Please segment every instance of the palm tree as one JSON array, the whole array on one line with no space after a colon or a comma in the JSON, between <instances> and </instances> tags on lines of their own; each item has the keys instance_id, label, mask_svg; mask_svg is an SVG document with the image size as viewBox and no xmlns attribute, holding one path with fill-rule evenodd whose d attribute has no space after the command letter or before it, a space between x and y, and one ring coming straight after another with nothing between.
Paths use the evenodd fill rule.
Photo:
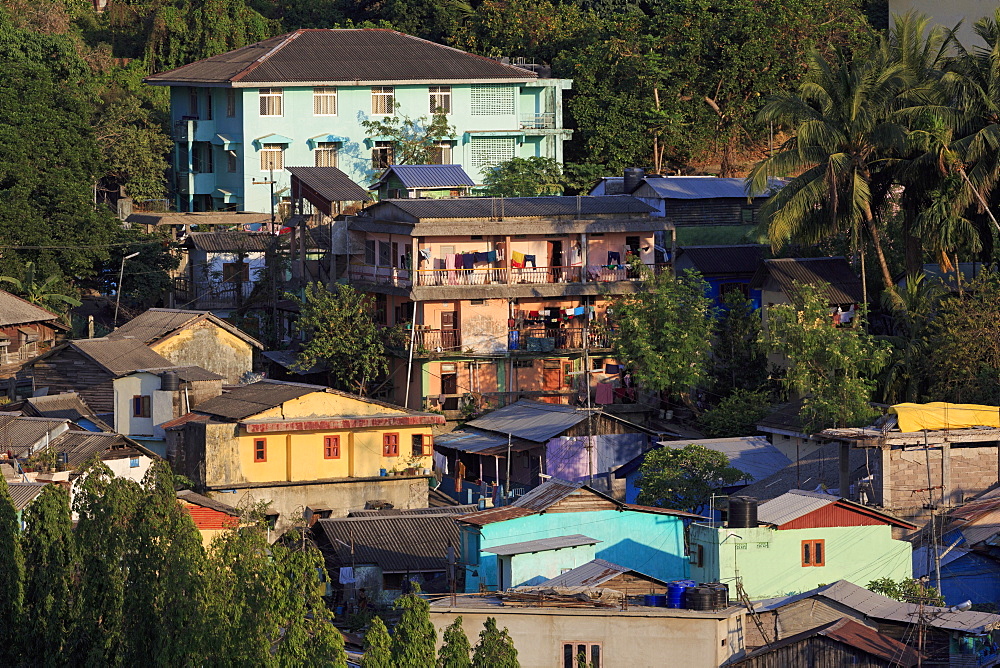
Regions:
<instances>
[{"instance_id":1,"label":"palm tree","mask_svg":"<svg viewBox=\"0 0 1000 668\"><path fill-rule=\"evenodd\" d=\"M842 232L849 232L856 242L865 232L872 242L886 288L893 284L883 248L880 221L889 201L887 197L873 197L873 176L902 154L906 146L906 130L893 116L903 104L903 95L908 89L909 78L901 62L888 62L877 47L853 59L838 49L831 64L816 50L807 55L808 70L795 92L774 96L761 108L760 120L791 129L795 134L773 154L756 165L747 180L751 192L765 192L769 177L800 173L761 207L761 218L767 227L772 246L776 249L791 241L812 244Z\"/></svg>"},{"instance_id":2,"label":"palm tree","mask_svg":"<svg viewBox=\"0 0 1000 668\"><path fill-rule=\"evenodd\" d=\"M43 307L52 308L53 303L58 307L64 305L77 306L82 305L80 301L69 295L63 294L61 285L63 278L60 274L52 274L43 280L37 280L36 273L36 268L33 262L29 261L25 263L21 278L6 276L0 276L0 282L12 284L18 295L27 301Z\"/></svg>"}]
</instances>

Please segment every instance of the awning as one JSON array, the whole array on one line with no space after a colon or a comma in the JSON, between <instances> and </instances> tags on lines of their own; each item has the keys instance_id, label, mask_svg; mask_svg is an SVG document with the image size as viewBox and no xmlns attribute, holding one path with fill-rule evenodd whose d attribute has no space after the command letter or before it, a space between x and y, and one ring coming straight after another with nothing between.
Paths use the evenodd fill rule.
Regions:
<instances>
[{"instance_id":1,"label":"awning","mask_svg":"<svg viewBox=\"0 0 1000 668\"><path fill-rule=\"evenodd\" d=\"M928 430L932 431L954 429L968 429L980 426L996 428L1000 428L1000 413L996 406L968 404L956 404L941 402L933 402L925 404L904 403L891 406L887 413L897 415L900 431L906 433Z\"/></svg>"},{"instance_id":2,"label":"awning","mask_svg":"<svg viewBox=\"0 0 1000 668\"><path fill-rule=\"evenodd\" d=\"M466 131L463 136L464 141L467 143L471 138L478 137L507 137L518 138L523 141L526 135L526 133L522 130L483 130L481 131Z\"/></svg>"},{"instance_id":3,"label":"awning","mask_svg":"<svg viewBox=\"0 0 1000 668\"><path fill-rule=\"evenodd\" d=\"M350 140L346 137L329 134L322 134L308 139L307 143L311 149L315 149L319 143L346 143Z\"/></svg>"},{"instance_id":4,"label":"awning","mask_svg":"<svg viewBox=\"0 0 1000 668\"><path fill-rule=\"evenodd\" d=\"M228 150L233 149L240 145L239 141L234 140L227 136L220 134L216 134L214 138L210 141L214 145L221 146L223 149Z\"/></svg>"},{"instance_id":5,"label":"awning","mask_svg":"<svg viewBox=\"0 0 1000 668\"><path fill-rule=\"evenodd\" d=\"M254 146L259 150L266 144L283 144L287 145L293 143L292 139L276 133L272 133L255 139L253 141Z\"/></svg>"},{"instance_id":6,"label":"awning","mask_svg":"<svg viewBox=\"0 0 1000 668\"><path fill-rule=\"evenodd\" d=\"M213 198L217 198L222 199L224 203L231 203L239 200L239 197L232 192L221 188L216 188L212 194Z\"/></svg>"},{"instance_id":7,"label":"awning","mask_svg":"<svg viewBox=\"0 0 1000 668\"><path fill-rule=\"evenodd\" d=\"M41 336L36 328L19 327L18 330L25 337L25 341L29 343L39 341Z\"/></svg>"},{"instance_id":8,"label":"awning","mask_svg":"<svg viewBox=\"0 0 1000 668\"><path fill-rule=\"evenodd\" d=\"M453 449L457 451L475 454L497 456L506 456L508 445L508 435L494 434L468 430L456 430L448 433L435 436L435 446ZM510 441L510 448L512 452L526 451L539 446L539 444L527 442L513 437Z\"/></svg>"},{"instance_id":9,"label":"awning","mask_svg":"<svg viewBox=\"0 0 1000 668\"><path fill-rule=\"evenodd\" d=\"M364 142L368 148L372 148L376 142L380 142L384 141L391 142L396 140L390 136L376 136L374 137L369 137L365 138Z\"/></svg>"}]
</instances>

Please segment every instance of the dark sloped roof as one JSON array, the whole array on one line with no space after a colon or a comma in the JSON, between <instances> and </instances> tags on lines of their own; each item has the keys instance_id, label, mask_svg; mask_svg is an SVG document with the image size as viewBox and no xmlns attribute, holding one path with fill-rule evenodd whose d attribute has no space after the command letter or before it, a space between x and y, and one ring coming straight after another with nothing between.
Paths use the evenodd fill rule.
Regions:
<instances>
[{"instance_id":1,"label":"dark sloped roof","mask_svg":"<svg viewBox=\"0 0 1000 668\"><path fill-rule=\"evenodd\" d=\"M810 490L825 489L835 489L839 487L839 451L835 448L822 448L802 457L798 463L794 462L775 474L754 482L740 490L740 495L748 496L763 501L776 498L792 489L803 488ZM866 467L865 452L861 449L851 447L849 457L850 482L854 482Z\"/></svg>"},{"instance_id":2,"label":"dark sloped roof","mask_svg":"<svg viewBox=\"0 0 1000 668\"><path fill-rule=\"evenodd\" d=\"M41 307L35 305L8 292L0 290L0 327L35 322L43 322L58 319L57 315Z\"/></svg>"},{"instance_id":3,"label":"dark sloped roof","mask_svg":"<svg viewBox=\"0 0 1000 668\"><path fill-rule=\"evenodd\" d=\"M463 452L492 455L505 454L509 445L512 451L519 452L539 447L538 443L527 442L520 439L509 439L507 435L481 431L474 428L467 427L463 429L457 429L451 432L435 436L435 447L444 447Z\"/></svg>"},{"instance_id":4,"label":"dark sloped roof","mask_svg":"<svg viewBox=\"0 0 1000 668\"><path fill-rule=\"evenodd\" d=\"M273 234L231 231L223 232L191 232L189 236L189 244L196 249L207 252L264 252L268 250L276 238Z\"/></svg>"},{"instance_id":5,"label":"dark sloped roof","mask_svg":"<svg viewBox=\"0 0 1000 668\"><path fill-rule=\"evenodd\" d=\"M75 421L81 419L87 419L98 424L99 420L76 391L59 394L49 395L38 397L32 397L25 400L26 407L29 411L37 416ZM99 426L103 429L106 425L101 422Z\"/></svg>"},{"instance_id":6,"label":"dark sloped roof","mask_svg":"<svg viewBox=\"0 0 1000 668\"><path fill-rule=\"evenodd\" d=\"M830 304L848 304L864 302L861 282L844 257L825 257L823 258L787 258L764 260L751 281L751 287L762 288L769 275L777 282L785 294L794 295L794 281L821 287Z\"/></svg>"},{"instance_id":7,"label":"dark sloped roof","mask_svg":"<svg viewBox=\"0 0 1000 668\"><path fill-rule=\"evenodd\" d=\"M176 492L177 498L197 506L208 508L214 510L236 517L240 516L240 512L237 508L202 495L190 490L180 490Z\"/></svg>"},{"instance_id":8,"label":"dark sloped roof","mask_svg":"<svg viewBox=\"0 0 1000 668\"><path fill-rule=\"evenodd\" d=\"M42 491L48 483L16 482L9 482L7 485L11 499L17 511L24 510Z\"/></svg>"},{"instance_id":9,"label":"dark sloped roof","mask_svg":"<svg viewBox=\"0 0 1000 668\"><path fill-rule=\"evenodd\" d=\"M348 517L376 517L399 516L404 515L413 516L433 514L439 514L462 515L478 511L478 506L474 504L470 505L465 505L452 505L440 507L433 507L410 509L369 509L352 511L348 513Z\"/></svg>"},{"instance_id":10,"label":"dark sloped roof","mask_svg":"<svg viewBox=\"0 0 1000 668\"><path fill-rule=\"evenodd\" d=\"M259 348L264 348L261 343L237 327L207 311L159 308L151 308L137 316L109 334L107 338L116 338L131 337L150 344L175 332L206 320Z\"/></svg>"},{"instance_id":11,"label":"dark sloped roof","mask_svg":"<svg viewBox=\"0 0 1000 668\"><path fill-rule=\"evenodd\" d=\"M551 478L517 499L512 505L518 507L526 508L538 512L543 512L553 505L566 498L578 490L585 488L589 491L603 498L610 498L605 495L595 491L581 482L572 482L559 479Z\"/></svg>"},{"instance_id":12,"label":"dark sloped roof","mask_svg":"<svg viewBox=\"0 0 1000 668\"><path fill-rule=\"evenodd\" d=\"M585 545L594 545L602 541L580 534L564 535L489 547L482 550L502 556L506 556L584 546Z\"/></svg>"},{"instance_id":13,"label":"dark sloped roof","mask_svg":"<svg viewBox=\"0 0 1000 668\"><path fill-rule=\"evenodd\" d=\"M456 520L460 522L480 526L536 514L536 511L525 508L512 505L498 508L489 509L457 517Z\"/></svg>"},{"instance_id":14,"label":"dark sloped roof","mask_svg":"<svg viewBox=\"0 0 1000 668\"><path fill-rule=\"evenodd\" d=\"M685 246L678 249L677 256L677 268L680 270L691 266L704 276L746 274L751 277L756 271L766 251L766 246L754 244L728 246L724 245Z\"/></svg>"},{"instance_id":15,"label":"dark sloped roof","mask_svg":"<svg viewBox=\"0 0 1000 668\"><path fill-rule=\"evenodd\" d=\"M537 75L532 72L394 31L382 29L302 29L148 77L145 81L154 84L187 83L231 83L238 85L293 82L358 84L362 82L413 81L509 80L520 81L535 79Z\"/></svg>"},{"instance_id":16,"label":"dark sloped roof","mask_svg":"<svg viewBox=\"0 0 1000 668\"><path fill-rule=\"evenodd\" d=\"M836 504L842 507L879 520L886 524L914 530L914 525L874 508L862 505L836 495L797 489L793 489L760 505L758 511L758 521L779 527L812 513L826 506Z\"/></svg>"},{"instance_id":17,"label":"dark sloped roof","mask_svg":"<svg viewBox=\"0 0 1000 668\"><path fill-rule=\"evenodd\" d=\"M65 419L41 417L29 417L7 414L9 415L0 415L0 453L10 450L17 456L21 456L26 448L40 441L47 434L67 423Z\"/></svg>"},{"instance_id":18,"label":"dark sloped roof","mask_svg":"<svg viewBox=\"0 0 1000 668\"><path fill-rule=\"evenodd\" d=\"M249 212L213 211L211 212L174 212L152 213L134 213L125 218L127 222L135 224L154 225L179 225L183 226L198 225L242 225L266 223L270 223L270 212Z\"/></svg>"},{"instance_id":19,"label":"dark sloped roof","mask_svg":"<svg viewBox=\"0 0 1000 668\"><path fill-rule=\"evenodd\" d=\"M334 567L372 564L380 567L386 572L420 572L447 570L446 551L448 546L459 547L459 530L453 514L431 514L352 518L320 519L313 530L321 533L328 543L323 550L328 565ZM350 545L355 549L352 557Z\"/></svg>"},{"instance_id":20,"label":"dark sloped roof","mask_svg":"<svg viewBox=\"0 0 1000 668\"><path fill-rule=\"evenodd\" d=\"M374 186L380 185L386 182L391 175L395 175L402 183L405 188L444 188L460 186L469 187L477 185L459 164L442 164L440 165L394 165L389 167L380 177Z\"/></svg>"},{"instance_id":21,"label":"dark sloped roof","mask_svg":"<svg viewBox=\"0 0 1000 668\"><path fill-rule=\"evenodd\" d=\"M666 587L666 582L631 569L602 559L595 559L587 563L563 573L556 577L537 584L536 587L597 587L619 575L626 573L632 573Z\"/></svg>"},{"instance_id":22,"label":"dark sloped roof","mask_svg":"<svg viewBox=\"0 0 1000 668\"><path fill-rule=\"evenodd\" d=\"M787 647L813 636L824 636L886 661L895 666L910 667L918 664L918 652L907 645L849 618L846 617L788 637L747 654L742 660L736 661L733 665L740 665L780 648Z\"/></svg>"},{"instance_id":23,"label":"dark sloped roof","mask_svg":"<svg viewBox=\"0 0 1000 668\"><path fill-rule=\"evenodd\" d=\"M65 453L67 458L67 463L72 469L81 466L96 454L102 456L112 452L123 456L132 456L143 455L157 457L134 441L120 434L101 432L79 431L66 431L51 441L46 448L60 454Z\"/></svg>"},{"instance_id":24,"label":"dark sloped roof","mask_svg":"<svg viewBox=\"0 0 1000 668\"><path fill-rule=\"evenodd\" d=\"M477 429L511 435L516 438L537 443L543 443L561 434L572 427L587 419L588 412L569 406L526 400L520 400L508 406L494 410L477 419L469 421L467 425Z\"/></svg>"},{"instance_id":25,"label":"dark sloped roof","mask_svg":"<svg viewBox=\"0 0 1000 668\"><path fill-rule=\"evenodd\" d=\"M282 382L271 380L265 380L241 386L196 405L193 409L198 413L207 414L227 419L240 420L276 407L287 401L315 392L324 392L327 388L321 386Z\"/></svg>"},{"instance_id":26,"label":"dark sloped roof","mask_svg":"<svg viewBox=\"0 0 1000 668\"><path fill-rule=\"evenodd\" d=\"M804 403L800 400L779 405L770 413L757 422L758 431L773 432L785 432L789 435L804 435L804 424L800 415Z\"/></svg>"},{"instance_id":27,"label":"dark sloped roof","mask_svg":"<svg viewBox=\"0 0 1000 668\"><path fill-rule=\"evenodd\" d=\"M121 376L141 369L173 367L172 363L149 348L140 339L124 338L106 338L84 339L72 341L69 345L102 367L114 376Z\"/></svg>"},{"instance_id":28,"label":"dark sloped roof","mask_svg":"<svg viewBox=\"0 0 1000 668\"><path fill-rule=\"evenodd\" d=\"M746 180L741 178L725 178L706 176L672 176L668 177L646 177L635 192L640 192L644 187L648 187L658 196L664 199L700 199L733 198L747 200L749 194ZM755 198L767 198L770 193L756 193ZM773 184L778 185L780 181Z\"/></svg>"},{"instance_id":29,"label":"dark sloped roof","mask_svg":"<svg viewBox=\"0 0 1000 668\"><path fill-rule=\"evenodd\" d=\"M318 195L328 201L333 202L371 201L371 197L366 190L354 182L342 171L335 167L285 167L295 179L299 180Z\"/></svg>"},{"instance_id":30,"label":"dark sloped roof","mask_svg":"<svg viewBox=\"0 0 1000 668\"><path fill-rule=\"evenodd\" d=\"M487 197L436 199L394 199L384 200L372 206L367 210L370 216L378 218L380 208L394 207L413 217L420 219L454 218L463 219L476 219L560 216L576 216L578 200L580 205L579 212L581 216L608 214L649 214L655 210L640 200L630 196L595 197L591 196L573 197L550 196L541 197L491 198Z\"/></svg>"}]
</instances>

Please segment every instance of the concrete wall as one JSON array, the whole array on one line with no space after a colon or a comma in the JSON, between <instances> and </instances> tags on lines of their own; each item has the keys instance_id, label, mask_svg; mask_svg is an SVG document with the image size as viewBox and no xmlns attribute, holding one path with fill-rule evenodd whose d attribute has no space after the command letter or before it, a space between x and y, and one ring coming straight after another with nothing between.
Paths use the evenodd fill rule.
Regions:
<instances>
[{"instance_id":1,"label":"concrete wall","mask_svg":"<svg viewBox=\"0 0 1000 668\"><path fill-rule=\"evenodd\" d=\"M253 347L242 339L210 322L201 322L151 346L153 350L178 366L197 366L224 377L226 384L238 384L242 375L252 371L253 365ZM256 266L251 260L251 280ZM263 266L263 257L261 257L258 269ZM221 263L217 269L221 271Z\"/></svg>"},{"instance_id":2,"label":"concrete wall","mask_svg":"<svg viewBox=\"0 0 1000 668\"><path fill-rule=\"evenodd\" d=\"M629 511L604 510L587 512L546 513L489 524L481 528L481 534L478 540L474 538L475 531L463 529L462 562L468 564L466 576L466 592L478 591L481 582L490 589L495 589L498 583L496 554L478 551L485 548L555 536L581 534L600 541L595 548L596 557L631 568L653 577L667 581L686 577L688 572L683 522L674 516Z\"/></svg>"},{"instance_id":3,"label":"concrete wall","mask_svg":"<svg viewBox=\"0 0 1000 668\"><path fill-rule=\"evenodd\" d=\"M161 380L158 375L151 373L136 373L129 376L118 378L113 381L114 394L114 426L116 431L127 436L155 436L154 419L153 394L160 389ZM134 396L148 396L150 400L150 417L138 417L133 414L133 400Z\"/></svg>"},{"instance_id":4,"label":"concrete wall","mask_svg":"<svg viewBox=\"0 0 1000 668\"><path fill-rule=\"evenodd\" d=\"M439 645L445 628L461 615L464 632L474 644L488 616L494 617L499 628L508 630L518 653L517 659L522 668L561 668L564 664L563 648L566 643L601 644L601 666L611 668L661 668L668 666L679 668L717 668L732 658L742 656L744 652L745 617L741 611L719 618L703 614L686 612L668 613L663 609L633 609L627 612L612 610L589 610L486 607L474 608L461 606L454 608L432 605L430 615L437 631Z\"/></svg>"},{"instance_id":5,"label":"concrete wall","mask_svg":"<svg viewBox=\"0 0 1000 668\"><path fill-rule=\"evenodd\" d=\"M713 528L693 523L689 530L691 548L703 547L703 566L691 565L691 578L701 582L733 582L737 571L750 598L766 598L800 593L842 579L863 586L875 579L886 577L894 579L907 578L912 576L911 545L905 541L893 540L891 526L836 527L784 530L765 528ZM802 542L806 540L825 540L825 566L802 566Z\"/></svg>"}]
</instances>

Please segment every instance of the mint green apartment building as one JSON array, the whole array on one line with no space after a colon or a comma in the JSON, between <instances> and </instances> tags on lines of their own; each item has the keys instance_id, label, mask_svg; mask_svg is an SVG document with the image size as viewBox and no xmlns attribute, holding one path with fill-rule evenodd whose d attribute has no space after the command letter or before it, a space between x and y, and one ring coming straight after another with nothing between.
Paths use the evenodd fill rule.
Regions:
<instances>
[{"instance_id":1,"label":"mint green apartment building","mask_svg":"<svg viewBox=\"0 0 1000 668\"><path fill-rule=\"evenodd\" d=\"M459 165L479 183L484 169L514 157L546 156L562 163L563 143L571 134L562 123L563 91L571 87L570 80L542 78L532 71L385 29L312 29L293 32L148 77L147 84L169 86L174 145L173 167L178 211L239 210L265 212L291 201L288 166L337 167L362 187L369 187L386 167L397 162L389 137L369 136L361 122L399 115L416 120L442 109L456 132L438 143L433 152L435 163Z\"/></svg>"},{"instance_id":2,"label":"mint green apartment building","mask_svg":"<svg viewBox=\"0 0 1000 668\"><path fill-rule=\"evenodd\" d=\"M737 576L751 600L801 593L842 579L863 587L873 580L885 577L896 580L912 577L911 543L893 538L893 528L911 531L918 527L873 508L824 493L792 490L759 506L757 527L715 526L697 523L689 526L690 578L702 582L720 582L729 584L731 594L735 596Z\"/></svg>"}]
</instances>

